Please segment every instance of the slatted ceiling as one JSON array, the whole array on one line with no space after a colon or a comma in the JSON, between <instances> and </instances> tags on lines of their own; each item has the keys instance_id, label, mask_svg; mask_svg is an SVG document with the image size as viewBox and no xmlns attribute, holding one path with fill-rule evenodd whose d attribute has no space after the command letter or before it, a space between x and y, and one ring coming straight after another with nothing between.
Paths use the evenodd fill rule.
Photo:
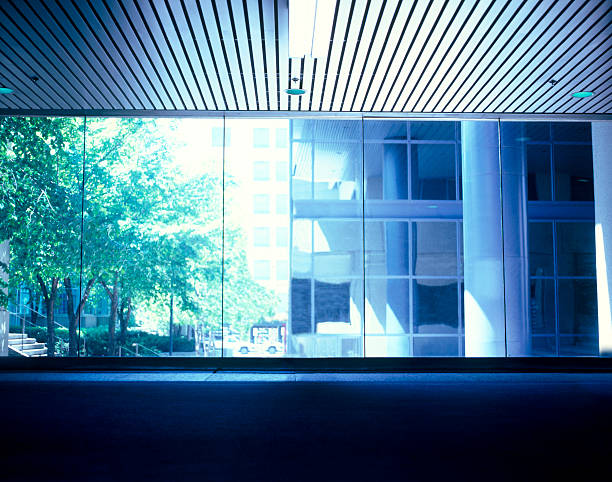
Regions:
<instances>
[{"instance_id":1,"label":"slatted ceiling","mask_svg":"<svg viewBox=\"0 0 612 482\"><path fill-rule=\"evenodd\" d=\"M487 113L612 114L612 0L583 0L551 2L547 0L337 0L328 53L320 59L288 59L288 0L8 0L0 1L0 83L13 88L15 93L0 97L1 114L46 112L61 113L200 111L289 111L427 113ZM290 100L285 92L294 76L307 94ZM575 100L570 93L580 90L594 90L595 97Z\"/></svg>"}]
</instances>

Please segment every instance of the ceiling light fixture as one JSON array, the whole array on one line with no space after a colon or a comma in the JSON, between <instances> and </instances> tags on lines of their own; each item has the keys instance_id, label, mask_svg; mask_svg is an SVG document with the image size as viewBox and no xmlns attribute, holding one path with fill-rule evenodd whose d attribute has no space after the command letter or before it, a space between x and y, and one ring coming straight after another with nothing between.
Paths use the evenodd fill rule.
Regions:
<instances>
[{"instance_id":1,"label":"ceiling light fixture","mask_svg":"<svg viewBox=\"0 0 612 482\"><path fill-rule=\"evenodd\" d=\"M303 89L299 88L299 86L291 88L285 90L286 93L293 96L299 96L304 94L307 92ZM299 78L291 78L292 82L297 83L299 80Z\"/></svg>"},{"instance_id":2,"label":"ceiling light fixture","mask_svg":"<svg viewBox=\"0 0 612 482\"><path fill-rule=\"evenodd\" d=\"M584 98L589 97L593 95L593 92L585 91L579 91L581 92L576 92L572 94L573 97L578 98Z\"/></svg>"},{"instance_id":3,"label":"ceiling light fixture","mask_svg":"<svg viewBox=\"0 0 612 482\"><path fill-rule=\"evenodd\" d=\"M6 87L0 87L0 94L11 94L13 91L13 89Z\"/></svg>"},{"instance_id":4,"label":"ceiling light fixture","mask_svg":"<svg viewBox=\"0 0 612 482\"><path fill-rule=\"evenodd\" d=\"M301 58L308 56L315 58L325 57L328 53L336 4L336 0L289 0L289 57L294 58Z\"/></svg>"}]
</instances>

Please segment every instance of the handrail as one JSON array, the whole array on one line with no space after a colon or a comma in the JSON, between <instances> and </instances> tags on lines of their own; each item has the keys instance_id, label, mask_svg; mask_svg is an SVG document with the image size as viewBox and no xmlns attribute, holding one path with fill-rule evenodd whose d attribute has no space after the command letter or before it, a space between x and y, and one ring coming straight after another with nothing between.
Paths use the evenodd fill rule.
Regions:
<instances>
[{"instance_id":1,"label":"handrail","mask_svg":"<svg viewBox=\"0 0 612 482\"><path fill-rule=\"evenodd\" d=\"M154 354L155 356L159 357L163 356L161 354L156 351L138 343L134 343L131 345L136 347L136 352L137 356L142 356L138 354L138 347L143 348Z\"/></svg>"},{"instance_id":2,"label":"handrail","mask_svg":"<svg viewBox=\"0 0 612 482\"><path fill-rule=\"evenodd\" d=\"M131 350L124 346L120 345L119 346L119 355L121 358L122 354L123 349L124 350L130 353L136 357L139 357L140 355L138 353Z\"/></svg>"}]
</instances>

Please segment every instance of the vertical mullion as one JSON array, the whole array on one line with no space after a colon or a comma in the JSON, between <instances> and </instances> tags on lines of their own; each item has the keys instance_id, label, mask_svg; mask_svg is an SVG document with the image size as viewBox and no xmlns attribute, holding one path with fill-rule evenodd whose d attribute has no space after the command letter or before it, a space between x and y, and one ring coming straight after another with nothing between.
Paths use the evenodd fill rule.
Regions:
<instances>
[{"instance_id":1,"label":"vertical mullion","mask_svg":"<svg viewBox=\"0 0 612 482\"><path fill-rule=\"evenodd\" d=\"M363 309L362 316L362 343L363 347L362 358L366 358L366 332L365 328L366 320L366 227L365 218L366 220L365 209L365 143L364 139L365 121L362 113L361 118L361 186L362 208L361 218L362 224L362 282L363 284L362 289L363 293L362 308Z\"/></svg>"},{"instance_id":2,"label":"vertical mullion","mask_svg":"<svg viewBox=\"0 0 612 482\"><path fill-rule=\"evenodd\" d=\"M225 276L225 170L226 158L225 154L226 150L226 116L224 113L223 118L223 136L222 159L222 223L221 221L222 227L221 266L221 332L222 346L221 357L223 358L224 354L223 352L224 338L223 334L224 324L224 318L225 300L224 296ZM209 344L213 341L209 340Z\"/></svg>"},{"instance_id":3,"label":"vertical mullion","mask_svg":"<svg viewBox=\"0 0 612 482\"><path fill-rule=\"evenodd\" d=\"M311 288L310 292L311 304L311 330L315 344L315 352L318 353L317 347L318 341L316 334L315 305L315 254L314 231L314 217L310 219L311 226L311 251L310 255L311 259ZM315 163L315 141L314 139L310 141L311 145L311 200L314 201Z\"/></svg>"},{"instance_id":4,"label":"vertical mullion","mask_svg":"<svg viewBox=\"0 0 612 482\"><path fill-rule=\"evenodd\" d=\"M552 224L553 242L553 270L555 310L555 343L556 355L559 356L560 352L560 340L559 317L559 301L558 290L559 286L558 277L558 269L557 260L558 256L557 249L557 222L553 220Z\"/></svg>"}]
</instances>

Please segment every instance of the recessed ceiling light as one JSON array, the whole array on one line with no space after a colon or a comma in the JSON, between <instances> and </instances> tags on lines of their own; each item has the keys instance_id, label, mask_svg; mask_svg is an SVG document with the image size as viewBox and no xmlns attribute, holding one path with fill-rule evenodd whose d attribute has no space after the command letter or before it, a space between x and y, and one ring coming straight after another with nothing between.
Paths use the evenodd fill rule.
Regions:
<instances>
[{"instance_id":1,"label":"recessed ceiling light","mask_svg":"<svg viewBox=\"0 0 612 482\"><path fill-rule=\"evenodd\" d=\"M299 96L305 94L306 92L305 90L297 88L289 88L291 89L286 89L285 92L290 95L297 96Z\"/></svg>"},{"instance_id":2,"label":"recessed ceiling light","mask_svg":"<svg viewBox=\"0 0 612 482\"><path fill-rule=\"evenodd\" d=\"M572 94L573 97L580 98L584 98L589 97L593 95L593 92L585 91L579 91L581 92L576 92Z\"/></svg>"},{"instance_id":3,"label":"recessed ceiling light","mask_svg":"<svg viewBox=\"0 0 612 482\"><path fill-rule=\"evenodd\" d=\"M13 89L6 87L0 87L0 94L9 94L13 92Z\"/></svg>"}]
</instances>

